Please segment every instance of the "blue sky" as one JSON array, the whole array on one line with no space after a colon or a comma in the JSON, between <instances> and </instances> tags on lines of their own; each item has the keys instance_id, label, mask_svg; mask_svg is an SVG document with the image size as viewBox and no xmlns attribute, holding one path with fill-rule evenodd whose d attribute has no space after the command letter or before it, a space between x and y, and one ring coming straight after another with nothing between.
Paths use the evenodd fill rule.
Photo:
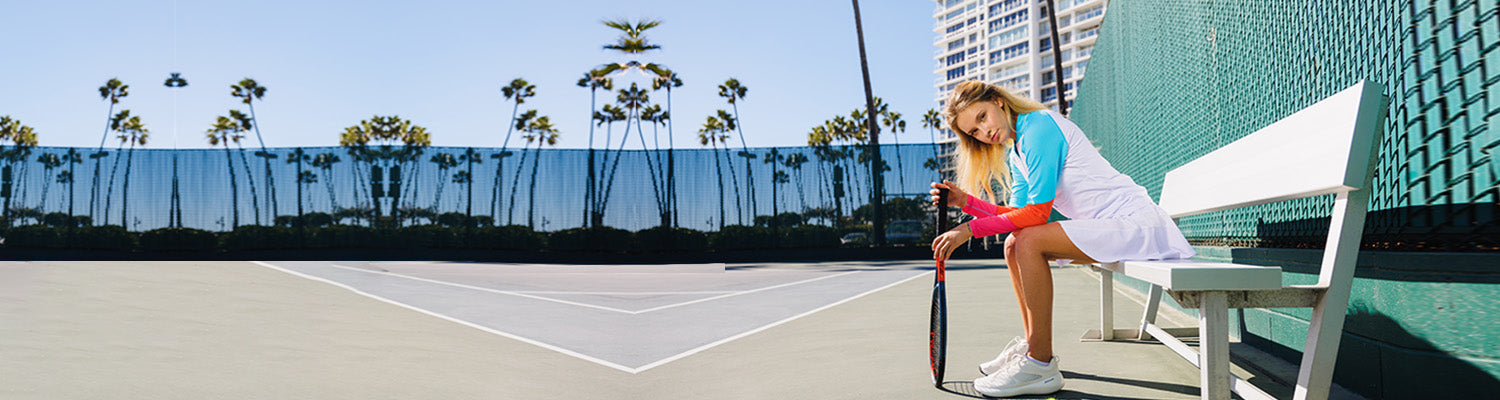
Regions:
<instances>
[{"instance_id":1,"label":"blue sky","mask_svg":"<svg viewBox=\"0 0 1500 400\"><path fill-rule=\"evenodd\" d=\"M750 89L739 108L747 143L752 147L804 145L809 128L863 105L863 91L850 1L606 1L217 1L9 1L6 22L0 25L0 112L35 128L42 146L99 146L108 107L96 89L113 76L130 85L130 95L119 105L142 117L153 134L148 148L208 148L203 133L217 116L244 107L228 94L230 85L247 76L269 88L265 98L255 106L267 147L332 146L343 128L375 115L397 114L429 129L435 146L500 146L511 111L499 88L519 76L537 86L538 95L521 106L550 116L561 131L560 148L586 148L588 132L589 91L574 85L583 73L601 64L628 59L600 47L615 40L619 32L601 25L601 20L654 18L664 22L647 36L664 49L637 59L663 64L679 72L686 84L673 92L676 143L681 147L697 148L696 130L714 110L730 107L717 94L717 85L734 76ZM909 122L900 142L930 142L920 115L933 106L932 1L868 0L861 3L873 89ZM173 91L162 83L171 72L182 72L191 86ZM635 73L618 82L647 79Z\"/></svg>"}]
</instances>

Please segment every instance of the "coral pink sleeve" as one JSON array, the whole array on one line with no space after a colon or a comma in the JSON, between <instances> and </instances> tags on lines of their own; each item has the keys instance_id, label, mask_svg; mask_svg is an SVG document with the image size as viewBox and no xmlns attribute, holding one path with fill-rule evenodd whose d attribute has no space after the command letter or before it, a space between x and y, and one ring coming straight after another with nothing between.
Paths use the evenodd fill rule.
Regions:
<instances>
[{"instance_id":1,"label":"coral pink sleeve","mask_svg":"<svg viewBox=\"0 0 1500 400\"><path fill-rule=\"evenodd\" d=\"M1016 210L1016 208L998 206L987 202L972 195L967 196L967 205L961 209L965 213L979 218L992 217L1000 215Z\"/></svg>"},{"instance_id":2,"label":"coral pink sleeve","mask_svg":"<svg viewBox=\"0 0 1500 400\"><path fill-rule=\"evenodd\" d=\"M970 222L970 230L974 237L983 237L996 234L1012 232L1022 228L1044 224L1050 216L1052 208L1052 201L1046 203L1030 205L998 215L978 218Z\"/></svg>"}]
</instances>

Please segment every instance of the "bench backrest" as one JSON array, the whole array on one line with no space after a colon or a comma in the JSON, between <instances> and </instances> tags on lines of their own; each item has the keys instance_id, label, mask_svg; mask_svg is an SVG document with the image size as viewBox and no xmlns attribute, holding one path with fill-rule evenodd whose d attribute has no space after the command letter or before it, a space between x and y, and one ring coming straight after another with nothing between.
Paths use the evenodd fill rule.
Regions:
<instances>
[{"instance_id":1,"label":"bench backrest","mask_svg":"<svg viewBox=\"0 0 1500 400\"><path fill-rule=\"evenodd\" d=\"M1373 165L1373 153L1385 106L1382 87L1377 83L1363 81L1236 141L1171 171L1166 174L1159 205L1174 218L1279 201L1357 190L1368 184Z\"/></svg>"}]
</instances>

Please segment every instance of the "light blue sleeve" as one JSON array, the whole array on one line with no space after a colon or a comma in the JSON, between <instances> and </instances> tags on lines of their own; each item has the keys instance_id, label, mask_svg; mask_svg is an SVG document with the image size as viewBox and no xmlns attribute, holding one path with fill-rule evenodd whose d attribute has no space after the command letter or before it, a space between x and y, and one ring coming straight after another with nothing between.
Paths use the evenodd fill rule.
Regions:
<instances>
[{"instance_id":1,"label":"light blue sleeve","mask_svg":"<svg viewBox=\"0 0 1500 400\"><path fill-rule=\"evenodd\" d=\"M1024 205L1041 204L1053 201L1056 195L1058 179L1066 158L1067 150L1066 140L1059 127L1047 112L1037 111L1023 115L1018 120L1018 148L1023 157L1027 167L1024 191L1017 191L1013 193L1024 193Z\"/></svg>"},{"instance_id":2,"label":"light blue sleeve","mask_svg":"<svg viewBox=\"0 0 1500 400\"><path fill-rule=\"evenodd\" d=\"M1026 193L1028 192L1026 179L1021 173L1020 169L1014 165L1010 165L1011 182L1010 186L1011 192L1011 197L1009 202L1005 206L1019 208L1028 205Z\"/></svg>"}]
</instances>

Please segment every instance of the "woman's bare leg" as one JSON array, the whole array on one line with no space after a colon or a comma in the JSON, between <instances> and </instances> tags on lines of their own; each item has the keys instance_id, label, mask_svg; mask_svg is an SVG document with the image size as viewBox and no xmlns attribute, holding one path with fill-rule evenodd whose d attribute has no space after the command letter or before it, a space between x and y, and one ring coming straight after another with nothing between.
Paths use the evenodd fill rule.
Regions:
<instances>
[{"instance_id":1,"label":"woman's bare leg","mask_svg":"<svg viewBox=\"0 0 1500 400\"><path fill-rule=\"evenodd\" d=\"M1028 355L1037 360L1046 361L1052 359L1052 328L1053 284L1048 260L1062 258L1077 260L1085 263L1094 261L1075 246L1058 223L1050 223L1044 225L1025 228L1011 233L1011 237L1006 242L1006 259L1008 267L1019 275L1024 317L1028 328L1027 339L1029 347Z\"/></svg>"},{"instance_id":2,"label":"woman's bare leg","mask_svg":"<svg viewBox=\"0 0 1500 400\"><path fill-rule=\"evenodd\" d=\"M1015 239L1015 235L1011 235L1006 238L1004 245L1004 256L1008 266L1007 270L1009 274L1021 313L1023 319L1024 333L1023 337L1030 337L1032 332L1030 323L1032 323L1024 294L1024 290L1019 268L1016 268L1011 265L1011 261L1015 256L1012 250L1014 248L1012 243Z\"/></svg>"}]
</instances>

